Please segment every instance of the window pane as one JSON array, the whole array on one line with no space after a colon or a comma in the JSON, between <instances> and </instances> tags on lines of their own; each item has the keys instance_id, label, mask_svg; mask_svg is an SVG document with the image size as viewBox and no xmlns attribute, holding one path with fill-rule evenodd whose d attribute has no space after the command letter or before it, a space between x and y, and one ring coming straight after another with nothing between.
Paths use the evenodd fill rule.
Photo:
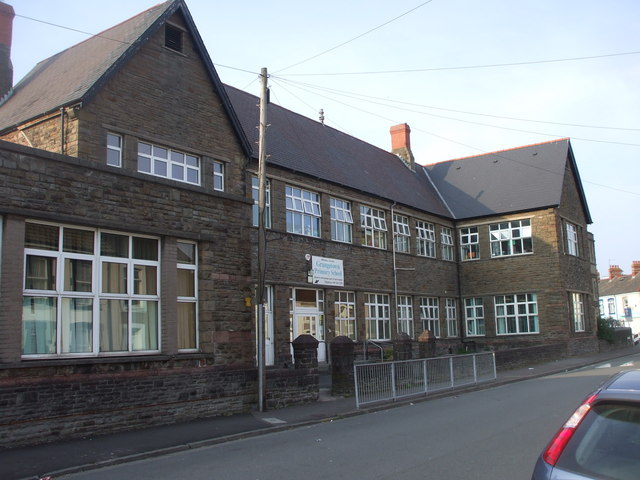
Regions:
<instances>
[{"instance_id":1,"label":"window pane","mask_svg":"<svg viewBox=\"0 0 640 480\"><path fill-rule=\"evenodd\" d=\"M141 265L134 265L134 294L145 295L157 295L157 266Z\"/></svg>"},{"instance_id":2,"label":"window pane","mask_svg":"<svg viewBox=\"0 0 640 480\"><path fill-rule=\"evenodd\" d=\"M153 155L156 157L163 159L167 159L168 157L168 150L164 148L156 146L154 146L153 149Z\"/></svg>"},{"instance_id":3,"label":"window pane","mask_svg":"<svg viewBox=\"0 0 640 480\"><path fill-rule=\"evenodd\" d=\"M138 159L138 171L146 173L151 173L151 162L150 158L141 156L139 154Z\"/></svg>"},{"instance_id":4,"label":"window pane","mask_svg":"<svg viewBox=\"0 0 640 480\"><path fill-rule=\"evenodd\" d=\"M199 171L195 169L189 168L187 170L187 182L197 184L199 184Z\"/></svg>"},{"instance_id":5,"label":"window pane","mask_svg":"<svg viewBox=\"0 0 640 480\"><path fill-rule=\"evenodd\" d=\"M103 262L102 267L102 293L114 293L127 294L127 265L121 263Z\"/></svg>"},{"instance_id":6,"label":"window pane","mask_svg":"<svg viewBox=\"0 0 640 480\"><path fill-rule=\"evenodd\" d=\"M27 255L25 270L25 289L42 290L55 290L56 280L56 269L57 263L56 258L31 255Z\"/></svg>"},{"instance_id":7,"label":"window pane","mask_svg":"<svg viewBox=\"0 0 640 480\"><path fill-rule=\"evenodd\" d=\"M22 340L22 353L26 355L33 354L56 354L56 299L51 297L27 297L23 298L23 310L22 321L23 325Z\"/></svg>"},{"instance_id":8,"label":"window pane","mask_svg":"<svg viewBox=\"0 0 640 480\"><path fill-rule=\"evenodd\" d=\"M93 254L94 250L94 232L85 230L80 230L69 228L65 228L63 232L63 252L76 253Z\"/></svg>"},{"instance_id":9,"label":"window pane","mask_svg":"<svg viewBox=\"0 0 640 480\"><path fill-rule=\"evenodd\" d=\"M129 254L129 237L121 235L106 233L101 233L101 255L106 256L125 258L128 258Z\"/></svg>"},{"instance_id":10,"label":"window pane","mask_svg":"<svg viewBox=\"0 0 640 480\"><path fill-rule=\"evenodd\" d=\"M163 161L159 160L154 160L154 174L159 176L163 176L166 177L167 175L167 163Z\"/></svg>"},{"instance_id":11,"label":"window pane","mask_svg":"<svg viewBox=\"0 0 640 480\"><path fill-rule=\"evenodd\" d=\"M84 298L62 298L62 305L61 346L61 353L84 353L91 352L93 348L92 342L93 334L93 300Z\"/></svg>"},{"instance_id":12,"label":"window pane","mask_svg":"<svg viewBox=\"0 0 640 480\"><path fill-rule=\"evenodd\" d=\"M125 300L100 300L100 352L116 352L128 350L128 334L127 330L128 318L128 311L127 304L129 303Z\"/></svg>"},{"instance_id":13,"label":"window pane","mask_svg":"<svg viewBox=\"0 0 640 480\"><path fill-rule=\"evenodd\" d=\"M197 348L196 341L196 304L189 302L187 303L178 303L178 349L193 349Z\"/></svg>"},{"instance_id":14,"label":"window pane","mask_svg":"<svg viewBox=\"0 0 640 480\"><path fill-rule=\"evenodd\" d=\"M87 292L92 292L92 268L93 262L89 260L83 260L66 258L64 261L64 291Z\"/></svg>"},{"instance_id":15,"label":"window pane","mask_svg":"<svg viewBox=\"0 0 640 480\"><path fill-rule=\"evenodd\" d=\"M150 144L142 143L141 141L138 145L138 152L146 155L151 155L151 146Z\"/></svg>"},{"instance_id":16,"label":"window pane","mask_svg":"<svg viewBox=\"0 0 640 480\"><path fill-rule=\"evenodd\" d=\"M195 297L195 271L186 269L178 269L177 290L177 295L180 297Z\"/></svg>"},{"instance_id":17,"label":"window pane","mask_svg":"<svg viewBox=\"0 0 640 480\"><path fill-rule=\"evenodd\" d=\"M177 262L183 264L192 264L192 265L196 263L195 252L195 244L189 243L177 242Z\"/></svg>"},{"instance_id":18,"label":"window pane","mask_svg":"<svg viewBox=\"0 0 640 480\"><path fill-rule=\"evenodd\" d=\"M173 164L172 167L172 173L171 175L173 179L182 180L184 177L184 167L181 165L177 165Z\"/></svg>"},{"instance_id":19,"label":"window pane","mask_svg":"<svg viewBox=\"0 0 640 480\"><path fill-rule=\"evenodd\" d=\"M120 157L121 155L119 151L111 149L107 149L107 164L111 166L120 166L120 161L121 163Z\"/></svg>"},{"instance_id":20,"label":"window pane","mask_svg":"<svg viewBox=\"0 0 640 480\"><path fill-rule=\"evenodd\" d=\"M158 321L157 308L157 302L153 301L134 301L132 303L132 326L131 330L132 336L132 348L134 351L147 350L158 350L158 338L157 325Z\"/></svg>"},{"instance_id":21,"label":"window pane","mask_svg":"<svg viewBox=\"0 0 640 480\"><path fill-rule=\"evenodd\" d=\"M184 154L175 151L171 151L171 158L172 162L184 164L185 161Z\"/></svg>"},{"instance_id":22,"label":"window pane","mask_svg":"<svg viewBox=\"0 0 640 480\"><path fill-rule=\"evenodd\" d=\"M146 260L158 260L158 243L156 239L145 238L137 237L133 237L133 258L137 259Z\"/></svg>"},{"instance_id":23,"label":"window pane","mask_svg":"<svg viewBox=\"0 0 640 480\"><path fill-rule=\"evenodd\" d=\"M107 145L110 146L118 148L122 147L121 146L121 138L119 135L109 134L108 132L107 137Z\"/></svg>"},{"instance_id":24,"label":"window pane","mask_svg":"<svg viewBox=\"0 0 640 480\"><path fill-rule=\"evenodd\" d=\"M54 226L30 223L26 223L25 228L25 248L34 248L46 250L52 250L57 251L59 242L59 227Z\"/></svg>"}]
</instances>

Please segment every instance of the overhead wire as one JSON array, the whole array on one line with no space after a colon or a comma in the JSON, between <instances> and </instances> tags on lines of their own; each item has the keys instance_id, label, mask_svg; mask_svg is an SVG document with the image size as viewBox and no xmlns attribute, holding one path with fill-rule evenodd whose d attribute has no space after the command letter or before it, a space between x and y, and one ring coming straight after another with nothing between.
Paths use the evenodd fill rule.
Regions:
<instances>
[{"instance_id":1,"label":"overhead wire","mask_svg":"<svg viewBox=\"0 0 640 480\"><path fill-rule=\"evenodd\" d=\"M367 103L375 103L386 107L427 116L449 120L468 124L475 125L523 133L527 133L556 138L563 138L567 135L561 135L516 128L497 125L435 114L427 112L409 109L388 103L378 102L373 102L368 99ZM573 139L591 142L640 147L640 144L605 140L573 136ZM307 89L307 93L315 94L357 110L361 110L352 105L339 101L334 98L327 97ZM288 81L291 85L301 89L312 88L307 85ZM348 95L350 94L342 93L338 95L349 97L358 101L357 94ZM287 81L285 78L279 80ZM321 87L317 90L323 90Z\"/></svg>"},{"instance_id":2,"label":"overhead wire","mask_svg":"<svg viewBox=\"0 0 640 480\"><path fill-rule=\"evenodd\" d=\"M275 72L275 74L302 64L326 54L344 46L377 30L399 19L432 2L434 0L428 0L415 7L389 20L354 37L337 45L312 56L281 69Z\"/></svg>"},{"instance_id":3,"label":"overhead wire","mask_svg":"<svg viewBox=\"0 0 640 480\"><path fill-rule=\"evenodd\" d=\"M629 52L623 52L595 55L541 60L488 64L442 67L434 67L392 70L370 71L348 72L301 73L293 74L287 74L287 76L334 76L357 75L376 75L441 71L460 70L520 66L540 64L581 61L631 55L639 55L640 51L631 51Z\"/></svg>"}]
</instances>

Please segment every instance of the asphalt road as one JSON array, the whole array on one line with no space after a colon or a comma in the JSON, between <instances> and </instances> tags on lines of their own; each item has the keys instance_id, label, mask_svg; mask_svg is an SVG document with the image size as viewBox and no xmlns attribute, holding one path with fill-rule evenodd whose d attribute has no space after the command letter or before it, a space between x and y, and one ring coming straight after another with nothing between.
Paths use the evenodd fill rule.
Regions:
<instances>
[{"instance_id":1,"label":"asphalt road","mask_svg":"<svg viewBox=\"0 0 640 480\"><path fill-rule=\"evenodd\" d=\"M575 371L513 383L459 395L426 401L369 414L260 436L57 478L68 480L167 479L263 480L290 479L316 480L321 479L420 479L457 480L471 478L477 480L490 479L529 480L537 456L556 430L566 419L581 400L611 374L624 369L640 368L640 356L636 355Z\"/></svg>"}]
</instances>

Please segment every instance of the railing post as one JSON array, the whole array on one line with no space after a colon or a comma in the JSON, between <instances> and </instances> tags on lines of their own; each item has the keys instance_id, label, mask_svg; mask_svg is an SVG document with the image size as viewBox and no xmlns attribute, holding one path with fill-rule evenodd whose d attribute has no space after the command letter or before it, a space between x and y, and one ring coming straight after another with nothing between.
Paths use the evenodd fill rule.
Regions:
<instances>
[{"instance_id":1,"label":"railing post","mask_svg":"<svg viewBox=\"0 0 640 480\"><path fill-rule=\"evenodd\" d=\"M390 367L391 377L392 397L395 402L396 399L396 395L397 395L396 391L395 372L395 363L391 361L391 369Z\"/></svg>"},{"instance_id":2,"label":"railing post","mask_svg":"<svg viewBox=\"0 0 640 480\"><path fill-rule=\"evenodd\" d=\"M355 391L356 405L356 409L359 409L360 404L359 399L359 382L357 369L358 367L359 366L354 364L353 367L354 377Z\"/></svg>"},{"instance_id":3,"label":"railing post","mask_svg":"<svg viewBox=\"0 0 640 480\"><path fill-rule=\"evenodd\" d=\"M428 377L427 360L423 358L422 362L423 366L423 373L424 389L425 395L428 394L428 383L429 379Z\"/></svg>"},{"instance_id":4,"label":"railing post","mask_svg":"<svg viewBox=\"0 0 640 480\"><path fill-rule=\"evenodd\" d=\"M450 376L451 384L451 388L454 388L455 384L454 379L454 375L453 358L455 357L451 357L449 358Z\"/></svg>"},{"instance_id":5,"label":"railing post","mask_svg":"<svg viewBox=\"0 0 640 480\"><path fill-rule=\"evenodd\" d=\"M477 355L475 354L473 354L473 368L474 380L474 384L477 384Z\"/></svg>"},{"instance_id":6,"label":"railing post","mask_svg":"<svg viewBox=\"0 0 640 480\"><path fill-rule=\"evenodd\" d=\"M492 352L493 368L493 379L495 380L497 377L496 363L495 356L495 352Z\"/></svg>"}]
</instances>

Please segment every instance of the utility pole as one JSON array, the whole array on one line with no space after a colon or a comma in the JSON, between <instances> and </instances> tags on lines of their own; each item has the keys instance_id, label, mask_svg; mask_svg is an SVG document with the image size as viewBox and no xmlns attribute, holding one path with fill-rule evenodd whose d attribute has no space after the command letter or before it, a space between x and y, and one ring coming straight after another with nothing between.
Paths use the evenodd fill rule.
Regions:
<instances>
[{"instance_id":1,"label":"utility pole","mask_svg":"<svg viewBox=\"0 0 640 480\"><path fill-rule=\"evenodd\" d=\"M257 318L258 326L258 402L259 412L266 411L266 363L265 346L266 342L265 321L265 285L266 263L266 236L265 213L265 200L266 140L268 91L267 80L267 69L262 67L260 76L261 80L261 88L259 110L259 127L258 186L259 190L258 201L259 222L258 227L258 285L256 294L258 306Z\"/></svg>"}]
</instances>

